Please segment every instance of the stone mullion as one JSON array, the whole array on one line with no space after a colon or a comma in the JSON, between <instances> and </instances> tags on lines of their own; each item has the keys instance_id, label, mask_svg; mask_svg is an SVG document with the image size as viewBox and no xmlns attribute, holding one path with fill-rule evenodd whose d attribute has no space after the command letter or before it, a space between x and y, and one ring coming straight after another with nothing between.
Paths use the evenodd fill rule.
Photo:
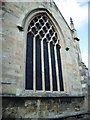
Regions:
<instances>
[{"instance_id":1,"label":"stone mullion","mask_svg":"<svg viewBox=\"0 0 90 120\"><path fill-rule=\"evenodd\" d=\"M34 35L33 42L33 90L36 91L36 43L35 39L36 37Z\"/></svg>"},{"instance_id":2,"label":"stone mullion","mask_svg":"<svg viewBox=\"0 0 90 120\"><path fill-rule=\"evenodd\" d=\"M45 83L44 70L44 57L43 44L43 39L41 42L41 59L42 71L42 86L44 92L45 90Z\"/></svg>"},{"instance_id":3,"label":"stone mullion","mask_svg":"<svg viewBox=\"0 0 90 120\"><path fill-rule=\"evenodd\" d=\"M58 91L60 91L60 88L59 77L58 65L57 56L56 45L54 47L55 59L55 61L56 65L55 63L56 67L56 73L57 81L56 79L57 83Z\"/></svg>"},{"instance_id":4,"label":"stone mullion","mask_svg":"<svg viewBox=\"0 0 90 120\"><path fill-rule=\"evenodd\" d=\"M51 58L50 45L50 43L48 43L48 49L49 61L49 70L50 82L50 91L53 91L53 84L52 75L52 71Z\"/></svg>"}]
</instances>

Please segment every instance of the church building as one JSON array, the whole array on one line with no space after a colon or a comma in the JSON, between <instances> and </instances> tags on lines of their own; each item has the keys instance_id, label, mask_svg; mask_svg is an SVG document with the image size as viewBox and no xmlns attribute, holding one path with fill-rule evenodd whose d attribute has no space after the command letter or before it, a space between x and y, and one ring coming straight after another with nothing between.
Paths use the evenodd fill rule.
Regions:
<instances>
[{"instance_id":1,"label":"church building","mask_svg":"<svg viewBox=\"0 0 90 120\"><path fill-rule=\"evenodd\" d=\"M83 120L83 118L87 116L88 108L88 92L87 87L88 73L88 69L82 61L79 43L80 39L78 38L76 30L72 18L70 18L70 25L68 25L66 21L56 5L53 0L38 0L28 1L21 2L23 1L18 0L18 2L8 2L8 1L0 3L2 11L2 79L0 82L0 90L2 86L1 96L2 95L2 119L12 120L29 118L30 119L44 119L44 118L48 119L79 120Z\"/></svg>"}]
</instances>

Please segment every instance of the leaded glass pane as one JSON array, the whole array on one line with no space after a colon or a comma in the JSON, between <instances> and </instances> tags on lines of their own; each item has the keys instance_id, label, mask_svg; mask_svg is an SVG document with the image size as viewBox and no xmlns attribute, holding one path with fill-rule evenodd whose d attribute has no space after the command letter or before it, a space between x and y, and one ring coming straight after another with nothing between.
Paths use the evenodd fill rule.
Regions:
<instances>
[{"instance_id":1,"label":"leaded glass pane","mask_svg":"<svg viewBox=\"0 0 90 120\"><path fill-rule=\"evenodd\" d=\"M39 40L37 36L36 39L36 90L42 90L42 79L41 66L41 43L40 38Z\"/></svg>"},{"instance_id":2,"label":"leaded glass pane","mask_svg":"<svg viewBox=\"0 0 90 120\"><path fill-rule=\"evenodd\" d=\"M58 65L59 77L60 87L60 91L64 91L63 82L62 72L61 61L60 52L60 48L57 44L56 48L57 50L57 55Z\"/></svg>"},{"instance_id":3,"label":"leaded glass pane","mask_svg":"<svg viewBox=\"0 0 90 120\"><path fill-rule=\"evenodd\" d=\"M55 60L54 47L53 42L51 42L50 45L51 58L52 71L53 83L53 91L57 91L57 84L56 71Z\"/></svg>"},{"instance_id":4,"label":"leaded glass pane","mask_svg":"<svg viewBox=\"0 0 90 120\"><path fill-rule=\"evenodd\" d=\"M33 38L31 33L28 33L27 36L27 44L26 57L26 89L34 90L33 89Z\"/></svg>"},{"instance_id":5,"label":"leaded glass pane","mask_svg":"<svg viewBox=\"0 0 90 120\"><path fill-rule=\"evenodd\" d=\"M44 40L43 44L44 48L43 46L44 50L44 67L45 81L45 90L50 90L50 83L49 70L49 64L48 51L48 45L46 41L47 40Z\"/></svg>"}]
</instances>

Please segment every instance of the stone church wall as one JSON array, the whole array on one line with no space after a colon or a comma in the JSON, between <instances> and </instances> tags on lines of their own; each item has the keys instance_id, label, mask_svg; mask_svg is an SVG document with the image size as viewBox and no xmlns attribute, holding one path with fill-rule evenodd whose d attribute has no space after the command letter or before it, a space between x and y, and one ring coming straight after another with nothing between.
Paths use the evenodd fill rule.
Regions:
<instances>
[{"instance_id":1,"label":"stone church wall","mask_svg":"<svg viewBox=\"0 0 90 120\"><path fill-rule=\"evenodd\" d=\"M2 8L2 79L0 84L2 85L3 105L3 117L10 118L46 118L61 118L64 116L70 116L87 113L86 112L85 104L85 96L83 95L81 82L81 78L79 68L79 62L78 57L81 58L80 53L79 45L78 41L74 40L71 29L70 28L56 6L54 2L40 2L36 1L38 2L2 2L0 7ZM63 73L64 87L65 88L63 93L53 93L55 94L49 93L30 93L30 91L26 91L25 88L25 67L26 37L25 26L29 15L30 15L31 11L35 10L35 9L39 10L40 9L47 9L57 22L58 26L58 30L60 31L61 53L62 69ZM67 48L69 49L67 52Z\"/></svg>"},{"instance_id":2,"label":"stone church wall","mask_svg":"<svg viewBox=\"0 0 90 120\"><path fill-rule=\"evenodd\" d=\"M59 25L61 33L60 38L61 36L61 41L60 39L61 45L61 51L62 65L64 81L65 90L67 93L74 94L81 94L82 88L81 88L79 71L78 64L78 52L76 47L76 41L74 41L69 27L63 19L58 10L55 6L56 5L52 4L52 8L48 3L30 3L13 3L7 2L9 3L3 3L2 6L2 28L2 51L3 54L2 59L2 73L3 81L0 82L2 82L3 90L4 93L16 94L19 90L21 87L21 91L24 88L23 83L24 83L25 61L25 56L26 48L25 50L26 42L26 38L24 37L26 33L22 32L24 31L19 31L17 27L18 25L22 25L24 20L25 20L26 15L32 10L38 8L47 8L55 18ZM69 48L69 51L66 51L66 48Z\"/></svg>"}]
</instances>

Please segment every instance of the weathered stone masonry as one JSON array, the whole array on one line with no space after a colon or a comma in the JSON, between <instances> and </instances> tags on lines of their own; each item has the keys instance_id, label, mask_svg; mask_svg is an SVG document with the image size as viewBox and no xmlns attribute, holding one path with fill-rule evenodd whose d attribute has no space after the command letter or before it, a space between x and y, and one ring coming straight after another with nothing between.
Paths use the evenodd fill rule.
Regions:
<instances>
[{"instance_id":1,"label":"weathered stone masonry","mask_svg":"<svg viewBox=\"0 0 90 120\"><path fill-rule=\"evenodd\" d=\"M87 113L87 89L85 89L83 87L84 82L82 82L81 76L85 76L82 73L81 69L87 70L86 66L83 69L82 64L81 55L79 45L79 40L76 34L74 33L76 32L72 19L71 20L71 29L69 26L62 15L53 1L48 2L44 0L42 1L44 2L38 2L40 1L34 2L2 2L1 6L0 7L2 10L2 79L0 83L2 86L2 97L3 95L2 101L3 99L2 106L2 114L3 118L8 118L8 119L12 118L16 119L17 118L52 118L50 119L57 118L63 118L71 116L83 115L83 114ZM63 81L64 91L60 91L59 85L58 87L58 91L53 91L52 84L51 87L51 91L46 92L44 86L45 84L43 82L43 89L42 91L38 91L34 89L34 91L28 90L25 89L25 83L26 83L25 79L26 57L27 34L27 29L29 25L31 19L38 13L38 14L43 12L46 13L49 17L55 26L57 30L59 41L61 58L62 71ZM86 74L85 80L87 81L88 74L87 76ZM52 70L51 68L48 69ZM77 119L76 116L75 119ZM83 90L84 89L84 93Z\"/></svg>"}]
</instances>

